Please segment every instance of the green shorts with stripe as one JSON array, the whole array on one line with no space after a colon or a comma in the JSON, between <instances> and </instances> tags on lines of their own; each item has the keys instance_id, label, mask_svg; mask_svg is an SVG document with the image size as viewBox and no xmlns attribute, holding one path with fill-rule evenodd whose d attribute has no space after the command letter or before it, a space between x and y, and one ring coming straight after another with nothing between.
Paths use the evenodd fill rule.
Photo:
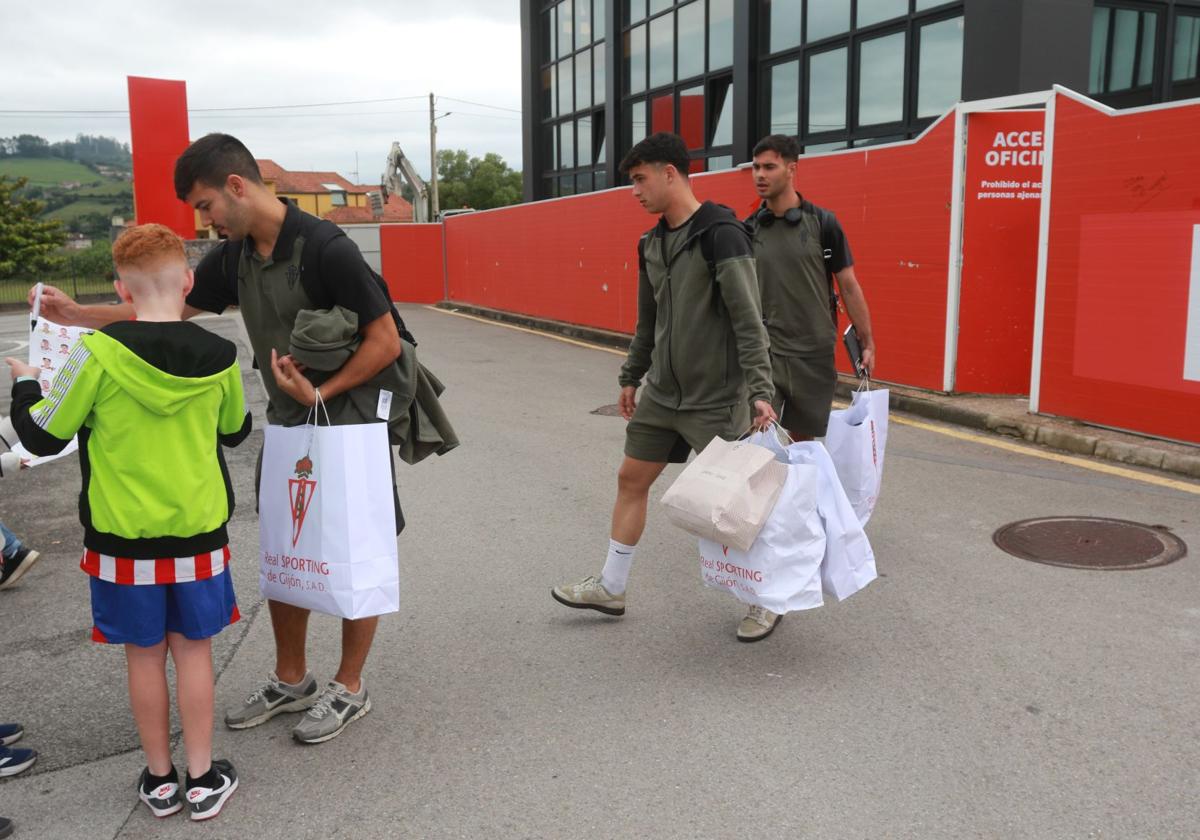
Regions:
<instances>
[{"instance_id":1,"label":"green shorts with stripe","mask_svg":"<svg viewBox=\"0 0 1200 840\"><path fill-rule=\"evenodd\" d=\"M692 451L702 451L716 436L732 441L749 431L751 422L749 406L746 401L720 408L680 411L663 406L651 399L643 396L638 402L633 416L626 428L625 456L639 460L658 463L685 463Z\"/></svg>"},{"instance_id":2,"label":"green shorts with stripe","mask_svg":"<svg viewBox=\"0 0 1200 840\"><path fill-rule=\"evenodd\" d=\"M773 405L781 425L795 436L817 438L825 435L837 380L833 349L826 355L807 357L780 356L771 352L772 374L775 390Z\"/></svg>"}]
</instances>

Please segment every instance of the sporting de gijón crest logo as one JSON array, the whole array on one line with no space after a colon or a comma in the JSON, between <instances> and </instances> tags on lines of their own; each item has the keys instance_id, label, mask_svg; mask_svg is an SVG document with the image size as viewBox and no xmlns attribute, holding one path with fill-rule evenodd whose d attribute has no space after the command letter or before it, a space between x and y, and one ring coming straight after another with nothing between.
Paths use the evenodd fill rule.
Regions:
<instances>
[{"instance_id":1,"label":"sporting de gij\u00f3n crest logo","mask_svg":"<svg viewBox=\"0 0 1200 840\"><path fill-rule=\"evenodd\" d=\"M315 469L312 460L306 455L297 462L295 468L296 478L289 478L289 496L291 503L291 514L293 525L293 549L296 545L303 527L307 512L315 494L317 486L317 481L309 479Z\"/></svg>"}]
</instances>

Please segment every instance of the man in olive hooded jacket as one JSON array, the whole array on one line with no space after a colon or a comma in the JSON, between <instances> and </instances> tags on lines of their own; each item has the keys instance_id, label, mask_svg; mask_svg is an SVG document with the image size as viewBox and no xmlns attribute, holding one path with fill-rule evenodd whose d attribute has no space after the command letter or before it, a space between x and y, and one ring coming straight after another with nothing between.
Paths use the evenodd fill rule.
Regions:
<instances>
[{"instance_id":1,"label":"man in olive hooded jacket","mask_svg":"<svg viewBox=\"0 0 1200 840\"><path fill-rule=\"evenodd\" d=\"M695 199L688 181L689 155L680 137L658 132L634 146L620 165L633 184L633 195L651 214L662 214L657 225L641 237L638 245L639 267L637 329L619 377L621 414L627 421L625 456L620 468L608 554L601 574L552 589L552 596L563 605L619 616L625 613L625 591L636 545L644 529L649 489L668 463L685 462L692 450L701 451L715 436L732 441L753 426L760 429L775 420L767 334L763 323L754 261L747 231L728 208ZM635 396L644 381L642 399Z\"/></svg>"}]
</instances>

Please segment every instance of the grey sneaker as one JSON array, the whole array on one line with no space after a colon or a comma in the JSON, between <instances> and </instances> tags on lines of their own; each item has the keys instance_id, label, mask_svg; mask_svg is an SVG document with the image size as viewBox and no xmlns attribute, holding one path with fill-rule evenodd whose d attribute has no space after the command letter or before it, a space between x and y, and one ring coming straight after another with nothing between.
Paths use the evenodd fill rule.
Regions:
<instances>
[{"instance_id":1,"label":"grey sneaker","mask_svg":"<svg viewBox=\"0 0 1200 840\"><path fill-rule=\"evenodd\" d=\"M553 588L551 594L554 599L565 606L581 609L592 609L608 615L619 616L625 614L625 594L613 595L602 585L599 576L591 575L576 583Z\"/></svg>"},{"instance_id":2,"label":"grey sneaker","mask_svg":"<svg viewBox=\"0 0 1200 840\"><path fill-rule=\"evenodd\" d=\"M225 716L225 724L232 729L245 729L259 725L282 713L303 711L313 706L318 701L318 685L311 672L306 672L302 682L294 685L281 682L275 674L271 673L267 682L252 693L238 707L227 712Z\"/></svg>"},{"instance_id":3,"label":"grey sneaker","mask_svg":"<svg viewBox=\"0 0 1200 840\"><path fill-rule=\"evenodd\" d=\"M776 628L782 616L776 614L759 606L751 606L747 614L742 620L737 629L737 638L739 642L750 643L760 641L768 637Z\"/></svg>"},{"instance_id":4,"label":"grey sneaker","mask_svg":"<svg viewBox=\"0 0 1200 840\"><path fill-rule=\"evenodd\" d=\"M330 681L316 704L312 706L293 730L293 736L296 741L306 744L315 744L330 740L338 735L352 722L367 714L372 707L364 682L357 693L350 693L345 686L336 681Z\"/></svg>"}]
</instances>

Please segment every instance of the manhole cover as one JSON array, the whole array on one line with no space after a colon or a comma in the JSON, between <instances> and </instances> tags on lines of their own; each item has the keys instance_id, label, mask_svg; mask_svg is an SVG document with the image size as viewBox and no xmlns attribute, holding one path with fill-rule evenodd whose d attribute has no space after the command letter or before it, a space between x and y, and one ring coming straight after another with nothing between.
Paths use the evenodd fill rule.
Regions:
<instances>
[{"instance_id":1,"label":"manhole cover","mask_svg":"<svg viewBox=\"0 0 1200 840\"><path fill-rule=\"evenodd\" d=\"M621 416L620 408L618 404L607 405L602 406L590 412L591 414L605 416Z\"/></svg>"},{"instance_id":2,"label":"manhole cover","mask_svg":"<svg viewBox=\"0 0 1200 840\"><path fill-rule=\"evenodd\" d=\"M1155 527L1129 521L1095 517L1051 517L1019 521L1002 527L993 534L993 542L1005 552L1020 558L1040 563L1073 568L1103 570L1127 570L1148 568L1169 564L1187 555L1187 545L1164 527Z\"/></svg>"}]
</instances>

